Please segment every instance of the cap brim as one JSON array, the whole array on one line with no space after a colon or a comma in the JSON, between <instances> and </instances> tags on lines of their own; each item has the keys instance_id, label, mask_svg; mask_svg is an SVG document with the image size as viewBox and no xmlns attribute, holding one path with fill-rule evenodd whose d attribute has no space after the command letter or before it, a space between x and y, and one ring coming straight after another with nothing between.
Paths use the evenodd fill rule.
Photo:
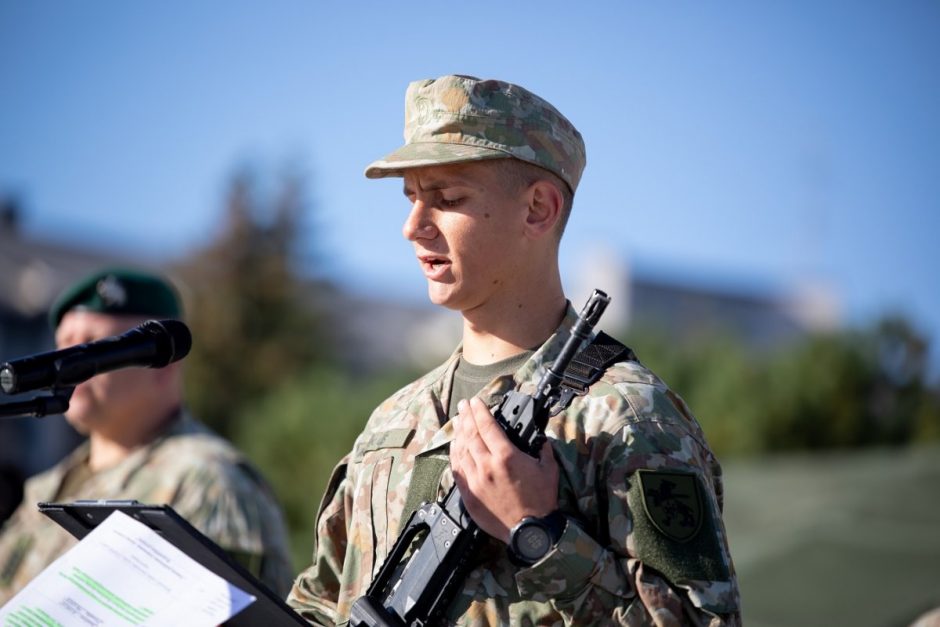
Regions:
<instances>
[{"instance_id":1,"label":"cap brim","mask_svg":"<svg viewBox=\"0 0 940 627\"><path fill-rule=\"evenodd\" d=\"M402 176L404 171L411 168L512 157L509 153L491 148L480 146L450 143L430 142L422 143L409 143L382 158L371 163L365 170L365 176L372 179L387 177Z\"/></svg>"}]
</instances>

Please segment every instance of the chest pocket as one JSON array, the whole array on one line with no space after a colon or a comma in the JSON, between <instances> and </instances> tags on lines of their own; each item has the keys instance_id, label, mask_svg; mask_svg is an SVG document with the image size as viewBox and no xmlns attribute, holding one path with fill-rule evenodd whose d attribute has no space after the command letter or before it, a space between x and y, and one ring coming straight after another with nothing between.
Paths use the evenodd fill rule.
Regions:
<instances>
[{"instance_id":1,"label":"chest pocket","mask_svg":"<svg viewBox=\"0 0 940 627\"><path fill-rule=\"evenodd\" d=\"M394 429L373 434L360 450L355 462L359 465L358 480L355 492L355 504L357 527L353 535L359 541L363 559L363 570L375 574L396 539L389 534L398 526L390 519L402 512L408 488L403 479L410 469L403 462L404 452L414 433L413 429Z\"/></svg>"}]
</instances>

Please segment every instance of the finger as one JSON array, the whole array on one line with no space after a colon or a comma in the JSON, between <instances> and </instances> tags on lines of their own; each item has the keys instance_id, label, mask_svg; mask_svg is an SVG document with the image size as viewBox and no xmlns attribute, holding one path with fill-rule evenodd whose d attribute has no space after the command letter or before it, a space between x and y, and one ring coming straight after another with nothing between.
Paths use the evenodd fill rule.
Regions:
<instances>
[{"instance_id":1,"label":"finger","mask_svg":"<svg viewBox=\"0 0 940 627\"><path fill-rule=\"evenodd\" d=\"M451 466L454 470L456 472L460 467L463 455L463 450L459 439L455 436L450 443L449 457Z\"/></svg>"},{"instance_id":2,"label":"finger","mask_svg":"<svg viewBox=\"0 0 940 627\"><path fill-rule=\"evenodd\" d=\"M449 446L450 447L449 456L451 465L456 473L464 464L466 456L466 449L465 440L459 428L455 428L454 433Z\"/></svg>"},{"instance_id":3,"label":"finger","mask_svg":"<svg viewBox=\"0 0 940 627\"><path fill-rule=\"evenodd\" d=\"M553 467L557 467L557 462L554 456L554 450L549 440L546 439L543 443L540 453L539 464L545 468L550 469Z\"/></svg>"},{"instance_id":4,"label":"finger","mask_svg":"<svg viewBox=\"0 0 940 627\"><path fill-rule=\"evenodd\" d=\"M470 404L467 400L461 400L458 404L458 412L456 419L455 436L461 439L464 444L471 439L475 431L475 425Z\"/></svg>"},{"instance_id":5,"label":"finger","mask_svg":"<svg viewBox=\"0 0 940 627\"><path fill-rule=\"evenodd\" d=\"M478 458L489 457L491 453L487 443L484 439L478 426L478 420L493 420L484 404L479 399L473 398L463 404L460 411L461 443L467 454ZM482 411L483 415L478 418L478 414Z\"/></svg>"},{"instance_id":6,"label":"finger","mask_svg":"<svg viewBox=\"0 0 940 627\"><path fill-rule=\"evenodd\" d=\"M457 440L466 441L467 437L467 429L468 423L472 423L472 416L470 413L467 400L462 399L458 402L457 409L458 411L452 419L453 425L453 437Z\"/></svg>"},{"instance_id":7,"label":"finger","mask_svg":"<svg viewBox=\"0 0 940 627\"><path fill-rule=\"evenodd\" d=\"M457 428L466 434L468 429L473 427L473 416L470 401L463 399L458 402Z\"/></svg>"},{"instance_id":8,"label":"finger","mask_svg":"<svg viewBox=\"0 0 940 627\"><path fill-rule=\"evenodd\" d=\"M471 426L467 429L467 433L461 435L461 445L463 456L462 461L466 466L476 468L482 468L487 466L492 455L486 444L480 435L472 425L472 420L468 421Z\"/></svg>"},{"instance_id":9,"label":"finger","mask_svg":"<svg viewBox=\"0 0 940 627\"><path fill-rule=\"evenodd\" d=\"M465 475L474 473L478 465L478 460L473 451L465 442L457 445L456 449L452 448L451 455L451 464L453 469Z\"/></svg>"},{"instance_id":10,"label":"finger","mask_svg":"<svg viewBox=\"0 0 940 627\"><path fill-rule=\"evenodd\" d=\"M486 447L492 454L505 455L511 451L514 447L486 405L479 398L472 398L469 404L475 428Z\"/></svg>"},{"instance_id":11,"label":"finger","mask_svg":"<svg viewBox=\"0 0 940 627\"><path fill-rule=\"evenodd\" d=\"M450 455L452 467L455 471L459 470L463 475L473 471L477 464L471 448L477 438L473 424L473 420L466 400L461 400L458 404L458 413L455 417L454 435L450 445Z\"/></svg>"}]
</instances>

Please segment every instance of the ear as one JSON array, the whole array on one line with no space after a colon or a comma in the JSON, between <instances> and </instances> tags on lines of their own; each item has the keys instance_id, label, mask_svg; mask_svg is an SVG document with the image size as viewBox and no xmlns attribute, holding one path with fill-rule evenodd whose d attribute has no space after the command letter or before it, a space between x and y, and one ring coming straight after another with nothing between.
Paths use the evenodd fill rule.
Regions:
<instances>
[{"instance_id":1,"label":"ear","mask_svg":"<svg viewBox=\"0 0 940 627\"><path fill-rule=\"evenodd\" d=\"M560 190L551 182L547 180L537 180L527 190L526 197L528 204L528 208L524 230L526 235L534 239L538 239L553 231L560 218L564 201Z\"/></svg>"}]
</instances>

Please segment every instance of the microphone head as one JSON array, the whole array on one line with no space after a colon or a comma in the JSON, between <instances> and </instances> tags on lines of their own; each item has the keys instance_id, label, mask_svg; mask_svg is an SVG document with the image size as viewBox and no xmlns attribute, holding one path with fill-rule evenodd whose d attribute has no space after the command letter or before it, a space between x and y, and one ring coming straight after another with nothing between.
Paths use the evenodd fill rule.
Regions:
<instances>
[{"instance_id":1,"label":"microphone head","mask_svg":"<svg viewBox=\"0 0 940 627\"><path fill-rule=\"evenodd\" d=\"M138 326L137 330L152 336L157 341L157 353L149 367L160 368L184 358L190 351L192 344L191 332L183 322L173 319L150 320Z\"/></svg>"}]
</instances>

